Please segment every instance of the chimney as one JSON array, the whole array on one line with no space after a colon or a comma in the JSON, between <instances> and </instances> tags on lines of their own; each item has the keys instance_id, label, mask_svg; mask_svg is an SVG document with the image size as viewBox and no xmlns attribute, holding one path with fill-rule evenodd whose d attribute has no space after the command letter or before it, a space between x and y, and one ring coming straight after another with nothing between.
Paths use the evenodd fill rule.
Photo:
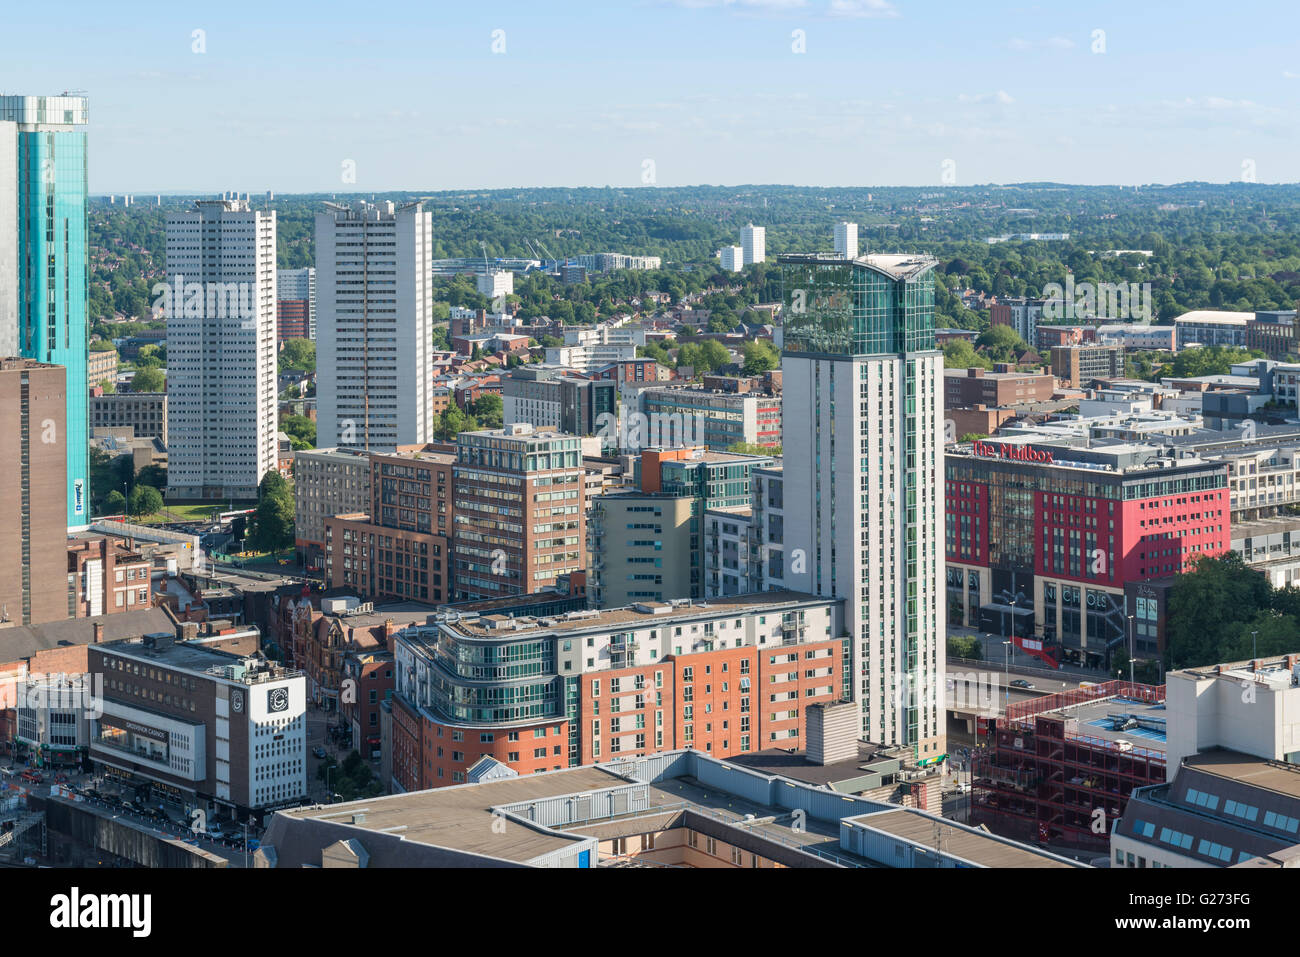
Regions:
<instances>
[{"instance_id":1,"label":"chimney","mask_svg":"<svg viewBox=\"0 0 1300 957\"><path fill-rule=\"evenodd\" d=\"M104 633L104 628L103 623L96 621L93 626L93 643L98 644L103 643Z\"/></svg>"}]
</instances>

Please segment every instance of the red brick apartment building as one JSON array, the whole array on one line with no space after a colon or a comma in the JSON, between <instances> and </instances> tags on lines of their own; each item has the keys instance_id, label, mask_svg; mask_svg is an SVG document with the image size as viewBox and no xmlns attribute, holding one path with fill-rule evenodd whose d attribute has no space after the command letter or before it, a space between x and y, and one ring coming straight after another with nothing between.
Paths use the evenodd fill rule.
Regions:
<instances>
[{"instance_id":1,"label":"red brick apartment building","mask_svg":"<svg viewBox=\"0 0 1300 957\"><path fill-rule=\"evenodd\" d=\"M405 791L463 783L486 756L523 775L683 748L723 757L778 747L797 749L804 747L806 708L846 698L848 679L841 602L783 591L712 599L706 603L648 604L544 618L448 614L431 624L409 628L393 635L396 682L392 700L391 747L393 784Z\"/></svg>"},{"instance_id":2,"label":"red brick apartment building","mask_svg":"<svg viewBox=\"0 0 1300 957\"><path fill-rule=\"evenodd\" d=\"M363 598L377 600L415 600L437 603L449 600L450 573L449 544L453 523L454 455L426 450L370 455L370 509L368 513L345 513L324 519L324 563L326 588L349 588Z\"/></svg>"}]
</instances>

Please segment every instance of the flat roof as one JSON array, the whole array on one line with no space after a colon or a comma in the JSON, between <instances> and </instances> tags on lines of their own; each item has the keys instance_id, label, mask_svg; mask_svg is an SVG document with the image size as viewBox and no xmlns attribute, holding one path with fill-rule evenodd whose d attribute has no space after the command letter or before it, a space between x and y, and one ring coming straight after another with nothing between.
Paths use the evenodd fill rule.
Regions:
<instances>
[{"instance_id":1,"label":"flat roof","mask_svg":"<svg viewBox=\"0 0 1300 957\"><path fill-rule=\"evenodd\" d=\"M1185 758L1184 764L1208 774L1267 790L1300 800L1300 766L1267 760L1238 752L1224 749L1213 749Z\"/></svg>"},{"instance_id":2,"label":"flat roof","mask_svg":"<svg viewBox=\"0 0 1300 957\"><path fill-rule=\"evenodd\" d=\"M463 619L444 623L467 635L489 637L508 637L513 634L561 633L591 629L603 629L618 625L631 624L653 627L661 623L779 608L809 604L830 605L842 600L786 590L712 598L675 605L664 602L648 602L640 605L569 613L565 616L541 616L555 624L545 625L538 624L539 619L513 618L514 627L495 629L484 627L487 621L504 619L505 615ZM637 611L637 607L662 610L657 614L652 611Z\"/></svg>"},{"instance_id":3,"label":"flat roof","mask_svg":"<svg viewBox=\"0 0 1300 957\"><path fill-rule=\"evenodd\" d=\"M884 811L849 819L850 825L875 829L911 843L990 867L1039 868L1064 868L1079 867L1077 863L1000 838L995 835L939 818L918 813L912 809L901 808L893 811Z\"/></svg>"},{"instance_id":4,"label":"flat roof","mask_svg":"<svg viewBox=\"0 0 1300 957\"><path fill-rule=\"evenodd\" d=\"M581 767L519 777L359 800L341 805L326 805L277 811L289 818L318 819L369 831L394 833L407 840L520 862L573 844L571 839L520 826L495 827L494 807L550 797L598 790L632 783L599 767ZM364 815L362 820L354 820L354 815Z\"/></svg>"}]
</instances>

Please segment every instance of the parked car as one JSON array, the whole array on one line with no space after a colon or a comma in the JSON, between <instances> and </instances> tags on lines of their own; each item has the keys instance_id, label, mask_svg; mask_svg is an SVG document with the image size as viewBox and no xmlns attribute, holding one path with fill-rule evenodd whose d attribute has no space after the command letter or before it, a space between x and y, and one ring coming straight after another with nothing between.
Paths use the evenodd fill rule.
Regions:
<instances>
[{"instance_id":1,"label":"parked car","mask_svg":"<svg viewBox=\"0 0 1300 957\"><path fill-rule=\"evenodd\" d=\"M1010 687L1012 687L1027 690L1032 690L1034 685L1025 679L1015 679L1009 682Z\"/></svg>"},{"instance_id":2,"label":"parked car","mask_svg":"<svg viewBox=\"0 0 1300 957\"><path fill-rule=\"evenodd\" d=\"M214 823L208 826L206 833L209 838L215 840L220 840L224 839L224 831L219 824Z\"/></svg>"},{"instance_id":3,"label":"parked car","mask_svg":"<svg viewBox=\"0 0 1300 957\"><path fill-rule=\"evenodd\" d=\"M32 770L28 770L23 772L20 776L23 781L34 784L38 784L43 782L43 777L39 772Z\"/></svg>"},{"instance_id":4,"label":"parked car","mask_svg":"<svg viewBox=\"0 0 1300 957\"><path fill-rule=\"evenodd\" d=\"M313 755L319 759L324 759L328 756L326 751L322 746L318 746L313 749Z\"/></svg>"}]
</instances>

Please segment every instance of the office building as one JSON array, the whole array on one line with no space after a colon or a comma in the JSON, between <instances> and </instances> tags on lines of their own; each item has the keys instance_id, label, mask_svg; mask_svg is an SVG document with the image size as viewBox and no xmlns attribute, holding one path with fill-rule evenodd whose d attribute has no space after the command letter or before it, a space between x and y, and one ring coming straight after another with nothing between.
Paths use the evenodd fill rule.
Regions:
<instances>
[{"instance_id":1,"label":"office building","mask_svg":"<svg viewBox=\"0 0 1300 957\"><path fill-rule=\"evenodd\" d=\"M738 442L775 449L780 446L782 430L782 396L758 392L744 393L696 388L648 387L637 392L636 408L646 419L646 425L651 431L651 437L640 445L657 444L680 446L703 445L712 451L725 451Z\"/></svg>"},{"instance_id":2,"label":"office building","mask_svg":"<svg viewBox=\"0 0 1300 957\"><path fill-rule=\"evenodd\" d=\"M1037 328L1042 318L1045 301L1041 299L1009 298L990 304L990 325L1006 325L1013 329L1026 344L1033 346L1037 341Z\"/></svg>"},{"instance_id":3,"label":"office building","mask_svg":"<svg viewBox=\"0 0 1300 957\"><path fill-rule=\"evenodd\" d=\"M1124 376L1124 349L1119 346L1093 345L1054 346L1050 353L1051 372L1066 386L1074 388L1089 388L1095 380Z\"/></svg>"},{"instance_id":4,"label":"office building","mask_svg":"<svg viewBox=\"0 0 1300 957\"><path fill-rule=\"evenodd\" d=\"M150 787L156 796L206 810L209 824L227 815L240 822L271 809L298 804L307 792L306 697L304 676L255 655L243 656L206 647L201 641L179 641L169 632L95 645L89 649L89 672L103 677L102 715L94 721L90 751L98 772Z\"/></svg>"},{"instance_id":5,"label":"office building","mask_svg":"<svg viewBox=\"0 0 1300 957\"><path fill-rule=\"evenodd\" d=\"M1169 764L1174 774L1170 781L1134 790L1110 837L1113 868L1300 867L1300 766L1224 749L1213 749L1184 758L1180 765Z\"/></svg>"},{"instance_id":6,"label":"office building","mask_svg":"<svg viewBox=\"0 0 1300 957\"><path fill-rule=\"evenodd\" d=\"M339 514L368 513L371 507L370 483L371 467L369 455L355 451L325 448L297 451L294 455L295 546L299 562L309 569L321 569L325 543L325 520Z\"/></svg>"},{"instance_id":7,"label":"office building","mask_svg":"<svg viewBox=\"0 0 1300 957\"><path fill-rule=\"evenodd\" d=\"M485 296L490 300L490 304L495 311L503 311L497 307L497 300L513 293L513 285L514 273L507 270L491 270L480 274L476 278L476 286L479 293Z\"/></svg>"},{"instance_id":8,"label":"office building","mask_svg":"<svg viewBox=\"0 0 1300 957\"><path fill-rule=\"evenodd\" d=\"M742 264L747 266L756 263L762 263L765 259L765 228L755 226L751 223L741 229Z\"/></svg>"},{"instance_id":9,"label":"office building","mask_svg":"<svg viewBox=\"0 0 1300 957\"><path fill-rule=\"evenodd\" d=\"M115 384L119 362L119 358L116 349L107 350L91 350L88 354L88 386L93 388L104 383Z\"/></svg>"},{"instance_id":10,"label":"office building","mask_svg":"<svg viewBox=\"0 0 1300 957\"><path fill-rule=\"evenodd\" d=\"M845 599L845 625L851 635L852 696L861 708L861 736L876 743L912 748L919 761L944 754L944 637L946 630L942 534L943 356L933 342L934 258L905 255L870 255L847 261L831 255L780 256L784 289L783 396L784 514L785 582L798 591Z\"/></svg>"},{"instance_id":11,"label":"office building","mask_svg":"<svg viewBox=\"0 0 1300 957\"><path fill-rule=\"evenodd\" d=\"M1219 555L1229 547L1229 505L1226 466L1188 453L1176 458L1157 445L1120 442L1075 444L1031 434L950 447L945 462L947 590L948 623L1012 636L1018 646L1054 665L1062 661L1093 667L1108 666L1112 654L1121 644L1132 644L1138 659L1159 656L1159 605L1139 587L1189 570L1199 557Z\"/></svg>"},{"instance_id":12,"label":"office building","mask_svg":"<svg viewBox=\"0 0 1300 957\"><path fill-rule=\"evenodd\" d=\"M699 541L698 520L693 513L694 497L643 493L633 490L613 490L590 498L587 520L588 555L587 596L593 608L619 607L641 601L661 601L692 596L692 541Z\"/></svg>"},{"instance_id":13,"label":"office building","mask_svg":"<svg viewBox=\"0 0 1300 957\"><path fill-rule=\"evenodd\" d=\"M93 395L89 397L89 423L92 434L97 430L131 428L136 438L158 438L165 447L168 439L167 424L167 393L108 393L103 395Z\"/></svg>"},{"instance_id":14,"label":"office building","mask_svg":"<svg viewBox=\"0 0 1300 957\"><path fill-rule=\"evenodd\" d=\"M576 436L517 423L509 428L458 434L454 478L454 588L457 601L489 599L534 592L555 584L557 577L585 569L585 511L581 440Z\"/></svg>"},{"instance_id":15,"label":"office building","mask_svg":"<svg viewBox=\"0 0 1300 957\"><path fill-rule=\"evenodd\" d=\"M450 600L450 547L454 509L453 455L428 449L370 454L370 503L366 513L344 513L324 518L324 573L326 588L347 588L367 600L410 600L436 603Z\"/></svg>"},{"instance_id":16,"label":"office building","mask_svg":"<svg viewBox=\"0 0 1300 957\"><path fill-rule=\"evenodd\" d=\"M66 429L66 368L22 358L0 359L0 502L5 510L5 520L0 523L0 623L31 624L68 618L66 543L68 520L66 469L67 444L60 440ZM89 516L89 502L81 502L80 513Z\"/></svg>"},{"instance_id":17,"label":"office building","mask_svg":"<svg viewBox=\"0 0 1300 957\"><path fill-rule=\"evenodd\" d=\"M944 406L946 410L982 405L992 407L1037 402L1050 400L1055 392L1055 376L1042 374L1011 371L990 372L978 367L966 369L949 369L944 372Z\"/></svg>"},{"instance_id":18,"label":"office building","mask_svg":"<svg viewBox=\"0 0 1300 957\"><path fill-rule=\"evenodd\" d=\"M1205 346L1222 346L1236 348L1245 348L1247 344L1247 330L1250 323L1256 319L1256 313L1210 310L1192 310L1175 318L1173 322L1177 332L1177 349L1181 350L1193 344Z\"/></svg>"},{"instance_id":19,"label":"office building","mask_svg":"<svg viewBox=\"0 0 1300 957\"><path fill-rule=\"evenodd\" d=\"M195 202L193 209L169 214L166 225L168 290L166 297L168 376L168 494L179 499L254 500L262 477L277 466L276 343L276 212L256 210L240 199Z\"/></svg>"},{"instance_id":20,"label":"office building","mask_svg":"<svg viewBox=\"0 0 1300 957\"><path fill-rule=\"evenodd\" d=\"M856 223L840 222L835 225L834 235L835 251L840 258L848 260L856 259L858 254L858 227Z\"/></svg>"},{"instance_id":21,"label":"office building","mask_svg":"<svg viewBox=\"0 0 1300 957\"><path fill-rule=\"evenodd\" d=\"M1253 318L1246 323L1246 349L1263 351L1270 359L1283 360L1296 356L1300 349L1300 328L1297 324L1297 312L1293 309L1256 311Z\"/></svg>"},{"instance_id":22,"label":"office building","mask_svg":"<svg viewBox=\"0 0 1300 957\"><path fill-rule=\"evenodd\" d=\"M83 96L38 96L0 95L0 357L19 356L65 367L65 406L58 439L64 446L64 467L66 527L83 526L89 522L88 349L87 146L88 100Z\"/></svg>"},{"instance_id":23,"label":"office building","mask_svg":"<svg viewBox=\"0 0 1300 957\"><path fill-rule=\"evenodd\" d=\"M254 867L304 868L483 867L579 868L742 869L803 868L1064 868L1084 866L1070 859L949 821L933 813L842 793L827 801L827 789L816 782L791 781L780 767L768 770L683 749L645 757L522 776L490 757L479 760L462 785L331 806L296 809L275 816L255 857Z\"/></svg>"},{"instance_id":24,"label":"office building","mask_svg":"<svg viewBox=\"0 0 1300 957\"><path fill-rule=\"evenodd\" d=\"M725 246L719 251L720 267L723 272L733 272L742 271L744 264L744 252L741 246Z\"/></svg>"},{"instance_id":25,"label":"office building","mask_svg":"<svg viewBox=\"0 0 1300 957\"><path fill-rule=\"evenodd\" d=\"M316 247L319 305L317 371L319 444L389 452L400 446L431 442L435 425L432 409L433 377L432 217L419 201L396 207L390 202L374 204L359 202L350 207L327 203L328 211L316 215Z\"/></svg>"},{"instance_id":26,"label":"office building","mask_svg":"<svg viewBox=\"0 0 1300 957\"><path fill-rule=\"evenodd\" d=\"M277 277L277 341L294 338L316 339L316 270L312 267L279 270Z\"/></svg>"}]
</instances>

